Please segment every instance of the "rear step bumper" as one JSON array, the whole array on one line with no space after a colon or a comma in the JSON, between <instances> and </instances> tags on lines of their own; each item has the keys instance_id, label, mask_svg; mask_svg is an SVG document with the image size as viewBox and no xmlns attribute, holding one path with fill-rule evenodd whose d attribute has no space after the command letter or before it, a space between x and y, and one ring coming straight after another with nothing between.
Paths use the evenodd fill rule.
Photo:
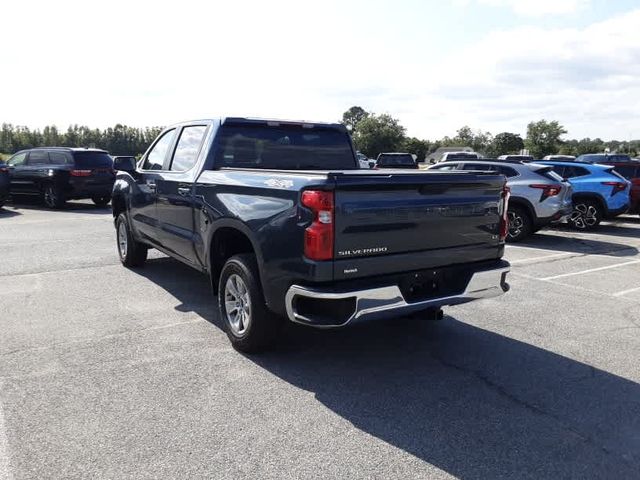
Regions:
<instances>
[{"instance_id":1,"label":"rear step bumper","mask_svg":"<svg viewBox=\"0 0 640 480\"><path fill-rule=\"evenodd\" d=\"M510 289L505 277L510 270L510 264L503 260L497 268L474 272L463 293L411 302L406 301L398 285L390 285L376 288L337 292L294 285L289 288L286 295L286 308L288 317L291 321L320 328L332 328L343 327L352 322L406 315L417 311L449 305L461 304L480 299L495 297L505 293Z\"/></svg>"}]
</instances>

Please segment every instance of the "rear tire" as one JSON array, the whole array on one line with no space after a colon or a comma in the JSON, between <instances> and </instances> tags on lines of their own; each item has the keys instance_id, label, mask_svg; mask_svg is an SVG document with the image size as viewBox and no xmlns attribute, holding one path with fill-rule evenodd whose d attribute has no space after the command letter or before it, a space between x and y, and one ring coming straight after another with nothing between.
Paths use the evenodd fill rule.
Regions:
<instances>
[{"instance_id":1,"label":"rear tire","mask_svg":"<svg viewBox=\"0 0 640 480\"><path fill-rule=\"evenodd\" d=\"M130 268L142 266L146 262L148 250L147 246L135 240L133 237L128 220L125 213L121 213L117 218L116 223L116 232L117 248L120 260L123 265Z\"/></svg>"},{"instance_id":2,"label":"rear tire","mask_svg":"<svg viewBox=\"0 0 640 480\"><path fill-rule=\"evenodd\" d=\"M246 353L253 353L263 350L272 344L278 333L282 322L280 318L268 310L263 294L255 254L241 254L229 258L222 269L218 286L218 305L219 315L231 344L236 350Z\"/></svg>"},{"instance_id":3,"label":"rear tire","mask_svg":"<svg viewBox=\"0 0 640 480\"><path fill-rule=\"evenodd\" d=\"M46 206L51 209L60 209L64 207L66 200L64 193L61 188L54 184L45 184L43 191L43 200Z\"/></svg>"},{"instance_id":4,"label":"rear tire","mask_svg":"<svg viewBox=\"0 0 640 480\"><path fill-rule=\"evenodd\" d=\"M92 200L95 205L99 207L104 207L108 205L111 200L111 196L94 196L93 198L92 196Z\"/></svg>"},{"instance_id":5,"label":"rear tire","mask_svg":"<svg viewBox=\"0 0 640 480\"><path fill-rule=\"evenodd\" d=\"M586 231L595 229L600 223L603 217L603 213L600 205L596 201L590 200L578 200L574 202L573 210L568 221L570 227L576 230Z\"/></svg>"},{"instance_id":6,"label":"rear tire","mask_svg":"<svg viewBox=\"0 0 640 480\"><path fill-rule=\"evenodd\" d=\"M519 242L530 236L533 232L533 222L528 212L523 208L519 206L509 206L508 209L509 229L507 237L507 242Z\"/></svg>"}]
</instances>

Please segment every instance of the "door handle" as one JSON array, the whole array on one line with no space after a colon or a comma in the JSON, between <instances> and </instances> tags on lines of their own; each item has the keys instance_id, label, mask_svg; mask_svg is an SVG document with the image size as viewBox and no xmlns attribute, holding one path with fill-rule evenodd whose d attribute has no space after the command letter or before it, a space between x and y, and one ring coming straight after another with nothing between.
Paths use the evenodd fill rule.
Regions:
<instances>
[{"instance_id":1,"label":"door handle","mask_svg":"<svg viewBox=\"0 0 640 480\"><path fill-rule=\"evenodd\" d=\"M191 188L185 187L178 187L178 194L182 196L187 196L190 194L191 190Z\"/></svg>"},{"instance_id":2,"label":"door handle","mask_svg":"<svg viewBox=\"0 0 640 480\"><path fill-rule=\"evenodd\" d=\"M147 182L146 184L149 189L150 190L155 192L156 190L156 184L153 182Z\"/></svg>"}]
</instances>

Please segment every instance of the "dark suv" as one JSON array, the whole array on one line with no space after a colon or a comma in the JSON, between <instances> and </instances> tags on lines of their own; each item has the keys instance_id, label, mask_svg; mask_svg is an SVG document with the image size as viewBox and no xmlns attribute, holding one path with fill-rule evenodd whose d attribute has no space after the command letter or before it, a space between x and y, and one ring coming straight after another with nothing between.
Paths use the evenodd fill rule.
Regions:
<instances>
[{"instance_id":1,"label":"dark suv","mask_svg":"<svg viewBox=\"0 0 640 480\"><path fill-rule=\"evenodd\" d=\"M0 162L0 207L1 209L9 195L9 175L7 166L4 163Z\"/></svg>"},{"instance_id":2,"label":"dark suv","mask_svg":"<svg viewBox=\"0 0 640 480\"><path fill-rule=\"evenodd\" d=\"M96 149L53 147L46 147L19 151L7 161L10 180L10 192L12 197L23 195L37 195L42 197L48 208L62 208L67 200L91 198L97 206L105 206L109 203L115 178L112 159L106 151Z\"/></svg>"}]
</instances>

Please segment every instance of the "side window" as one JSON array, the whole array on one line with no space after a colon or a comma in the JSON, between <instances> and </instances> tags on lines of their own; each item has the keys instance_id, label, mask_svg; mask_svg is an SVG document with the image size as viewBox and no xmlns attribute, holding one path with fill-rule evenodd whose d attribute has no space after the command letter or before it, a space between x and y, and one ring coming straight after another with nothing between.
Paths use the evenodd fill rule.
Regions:
<instances>
[{"instance_id":1,"label":"side window","mask_svg":"<svg viewBox=\"0 0 640 480\"><path fill-rule=\"evenodd\" d=\"M589 171L586 169L582 167L566 167L565 170L565 174L566 178L574 178L589 175Z\"/></svg>"},{"instance_id":2,"label":"side window","mask_svg":"<svg viewBox=\"0 0 640 480\"><path fill-rule=\"evenodd\" d=\"M509 178L512 177L518 176L518 172L514 169L510 167L498 167L498 172L504 175Z\"/></svg>"},{"instance_id":3,"label":"side window","mask_svg":"<svg viewBox=\"0 0 640 480\"><path fill-rule=\"evenodd\" d=\"M171 129L163 134L153 147L147 156L142 167L145 170L163 170L164 162L168 151L173 142L175 134L175 129Z\"/></svg>"},{"instance_id":4,"label":"side window","mask_svg":"<svg viewBox=\"0 0 640 480\"><path fill-rule=\"evenodd\" d=\"M496 167L492 165L480 164L469 163L465 163L462 168L463 170L484 171L497 171Z\"/></svg>"},{"instance_id":5,"label":"side window","mask_svg":"<svg viewBox=\"0 0 640 480\"><path fill-rule=\"evenodd\" d=\"M72 162L71 161L64 152L50 152L49 155L49 159L51 164L58 165L70 164Z\"/></svg>"},{"instance_id":6,"label":"side window","mask_svg":"<svg viewBox=\"0 0 640 480\"><path fill-rule=\"evenodd\" d=\"M24 165L26 160L27 154L26 152L22 153L19 153L10 158L7 162L7 165L12 166L20 166Z\"/></svg>"},{"instance_id":7,"label":"side window","mask_svg":"<svg viewBox=\"0 0 640 480\"><path fill-rule=\"evenodd\" d=\"M188 126L183 128L175 150L171 164L170 170L175 171L186 171L190 169L195 165L207 127L205 126Z\"/></svg>"},{"instance_id":8,"label":"side window","mask_svg":"<svg viewBox=\"0 0 640 480\"><path fill-rule=\"evenodd\" d=\"M27 164L30 165L36 165L49 164L49 157L48 152L45 151L35 150L30 152L29 153Z\"/></svg>"},{"instance_id":9,"label":"side window","mask_svg":"<svg viewBox=\"0 0 640 480\"><path fill-rule=\"evenodd\" d=\"M435 166L428 169L431 170L440 170L447 171L456 170L458 164L454 163L446 163L446 164Z\"/></svg>"},{"instance_id":10,"label":"side window","mask_svg":"<svg viewBox=\"0 0 640 480\"><path fill-rule=\"evenodd\" d=\"M630 179L635 178L636 174L636 167L632 165L628 166L624 165L626 166L616 166L615 169L617 172L627 179Z\"/></svg>"},{"instance_id":11,"label":"side window","mask_svg":"<svg viewBox=\"0 0 640 480\"><path fill-rule=\"evenodd\" d=\"M561 177L563 178L567 178L569 177L565 177L565 167L560 165L553 165L552 167L553 171Z\"/></svg>"}]
</instances>

